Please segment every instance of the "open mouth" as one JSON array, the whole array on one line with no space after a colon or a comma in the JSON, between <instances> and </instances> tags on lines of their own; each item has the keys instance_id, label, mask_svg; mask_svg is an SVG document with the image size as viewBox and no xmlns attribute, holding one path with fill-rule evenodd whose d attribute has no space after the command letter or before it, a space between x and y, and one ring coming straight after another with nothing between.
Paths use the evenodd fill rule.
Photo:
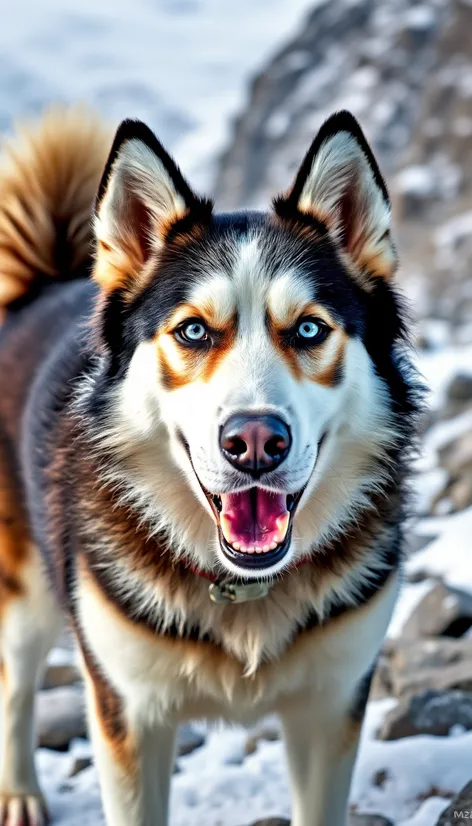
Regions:
<instances>
[{"instance_id":1,"label":"open mouth","mask_svg":"<svg viewBox=\"0 0 472 826\"><path fill-rule=\"evenodd\" d=\"M293 518L300 500L307 486L308 482L297 492L292 494L274 492L258 486L254 486L246 490L223 494L213 494L204 487L197 473L195 474L201 488L207 498L216 519L221 550L228 560L242 569L259 570L270 568L282 560L290 548ZM193 467L189 446L182 435L181 441ZM318 456L327 435L325 430L318 443Z\"/></svg>"},{"instance_id":2,"label":"open mouth","mask_svg":"<svg viewBox=\"0 0 472 826\"><path fill-rule=\"evenodd\" d=\"M253 487L248 490L225 494L215 495L207 494L217 520L220 544L223 553L232 562L242 568L259 569L271 567L282 559L289 549L291 538L293 517L303 490L295 494L278 493L258 487Z\"/></svg>"}]
</instances>

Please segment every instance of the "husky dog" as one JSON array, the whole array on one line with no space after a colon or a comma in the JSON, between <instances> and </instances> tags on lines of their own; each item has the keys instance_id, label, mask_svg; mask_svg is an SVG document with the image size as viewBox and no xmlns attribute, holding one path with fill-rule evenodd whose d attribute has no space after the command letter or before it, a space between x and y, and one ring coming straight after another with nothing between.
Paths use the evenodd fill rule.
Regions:
<instances>
[{"instance_id":1,"label":"husky dog","mask_svg":"<svg viewBox=\"0 0 472 826\"><path fill-rule=\"evenodd\" d=\"M267 713L279 714L284 732L292 787L294 826L345 826L350 782L372 672L396 599L401 571L406 482L417 408L417 382L408 359L405 324L393 280L396 265L387 189L358 122L347 112L336 113L321 127L288 192L278 197L267 212L215 213L211 202L196 195L152 132L140 121L124 121L112 145L105 128L83 111L54 111L6 145L0 170L0 299L5 311L0 337L0 647L3 710L0 783L0 825L43 826L47 818L33 760L33 697L42 664L67 611L83 661L90 726L108 826L166 826L176 727L194 718L250 724Z\"/></svg>"}]
</instances>

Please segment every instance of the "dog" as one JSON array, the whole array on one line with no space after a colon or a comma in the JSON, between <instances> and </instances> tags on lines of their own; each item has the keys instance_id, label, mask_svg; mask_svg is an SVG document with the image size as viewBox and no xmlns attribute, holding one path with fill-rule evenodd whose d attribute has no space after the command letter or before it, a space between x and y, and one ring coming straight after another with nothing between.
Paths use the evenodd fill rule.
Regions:
<instances>
[{"instance_id":1,"label":"dog","mask_svg":"<svg viewBox=\"0 0 472 826\"><path fill-rule=\"evenodd\" d=\"M5 143L0 173L0 301L6 312L0 336L0 652L3 707L0 786L1 826L45 826L47 813L33 763L33 698L42 665L67 612L83 663L89 722L108 826L166 826L176 727L190 718L250 724L270 712L279 715L286 744L293 800L292 826L346 826L350 780L373 669L396 599L401 578L408 473L419 405L419 388L409 353L409 322L394 280L397 258L392 238L390 199L376 160L354 116L338 111L321 126L287 193L276 198L268 211L218 214L209 200L196 195L151 130L139 121L125 120L113 140L99 119L83 110L55 110Z\"/></svg>"}]
</instances>

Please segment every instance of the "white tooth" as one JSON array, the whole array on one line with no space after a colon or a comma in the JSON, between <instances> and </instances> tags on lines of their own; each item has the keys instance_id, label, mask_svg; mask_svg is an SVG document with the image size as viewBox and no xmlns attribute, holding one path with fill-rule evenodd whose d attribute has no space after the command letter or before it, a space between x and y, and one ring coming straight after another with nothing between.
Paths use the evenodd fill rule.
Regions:
<instances>
[{"instance_id":1,"label":"white tooth","mask_svg":"<svg viewBox=\"0 0 472 826\"><path fill-rule=\"evenodd\" d=\"M233 544L232 542L232 547L236 550L238 551L241 550L241 546L239 542L234 542Z\"/></svg>"},{"instance_id":2,"label":"white tooth","mask_svg":"<svg viewBox=\"0 0 472 826\"><path fill-rule=\"evenodd\" d=\"M263 546L262 551L264 552L268 552L269 550L269 545L267 544Z\"/></svg>"},{"instance_id":3,"label":"white tooth","mask_svg":"<svg viewBox=\"0 0 472 826\"><path fill-rule=\"evenodd\" d=\"M247 549L246 547L246 552L250 554L253 554L255 551L254 547L248 547Z\"/></svg>"},{"instance_id":4,"label":"white tooth","mask_svg":"<svg viewBox=\"0 0 472 826\"><path fill-rule=\"evenodd\" d=\"M275 550L277 547L277 542L273 541L270 545L269 548L271 550Z\"/></svg>"}]
</instances>

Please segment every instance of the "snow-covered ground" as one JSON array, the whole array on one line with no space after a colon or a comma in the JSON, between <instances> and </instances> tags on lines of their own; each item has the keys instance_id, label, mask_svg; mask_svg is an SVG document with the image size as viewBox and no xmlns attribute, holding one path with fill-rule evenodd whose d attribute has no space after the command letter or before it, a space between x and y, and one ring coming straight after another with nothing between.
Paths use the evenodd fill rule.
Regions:
<instances>
[{"instance_id":1,"label":"snow-covered ground","mask_svg":"<svg viewBox=\"0 0 472 826\"><path fill-rule=\"evenodd\" d=\"M144 117L176 154L185 172L196 186L212 186L212 165L227 136L231 118L242 104L251 74L291 32L313 0L240 0L236 3L206 0L82 0L74 5L53 0L18 0L3 11L0 32L0 130L9 130L13 118L36 112L51 100L87 100L116 121L125 116ZM289 816L290 808L287 776L282 742L261 742L254 754L245 756L246 733L239 729L213 730L202 748L179 760L179 772L172 781L172 825L247 826L259 818L272 815ZM390 817L397 826L433 826L448 800L430 795L431 789L455 792L470 778L472 762L472 733L446 738L419 737L390 742L375 741L375 731L394 700L370 703L352 790L352 802L363 812L375 812ZM67 755L43 750L37 755L40 775L56 826L102 825L97 778L94 766L69 779L74 754L91 752L88 743L78 741ZM472 591L472 567L469 560L469 538L472 531L472 509L455 516L431 519L419 524L416 529L437 538L409 562L411 569L420 568ZM453 371L472 369L472 345L459 347L444 342L432 353L418 360L432 391L432 405L440 406L444 388ZM429 435L416 488L427 498L437 479L435 454L444 436L439 429ZM391 625L391 636L401 633L402 624L430 584L406 585ZM388 780L380 786L371 781L378 770L387 770ZM450 425L458 431L468 425L461 420Z\"/></svg>"},{"instance_id":2,"label":"snow-covered ground","mask_svg":"<svg viewBox=\"0 0 472 826\"><path fill-rule=\"evenodd\" d=\"M449 737L420 736L392 741L376 740L375 735L383 718L396 702L393 698L369 703L350 799L360 812L382 814L398 826L433 826L450 800L437 794L434 790L442 790L449 795L460 790L471 777L472 753L472 733L451 732ZM247 733L240 728L211 730L204 746L187 756L179 759L179 772L173 777L171 815L172 826L187 826L192 823L203 823L207 826L248 826L261 818L272 816L290 816L290 799L283 743L261 741L254 753L247 756L245 752ZM69 773L76 755L91 754L89 743L77 742L68 755L41 750L39 754L39 768L56 826L98 826L103 823L100 812L97 776L93 766L69 780ZM472 532L472 507L456 515L421 520L414 528L416 532L436 537L425 549L415 554L407 565L410 572L420 570L444 577L445 582L472 591L472 567L470 563L470 536ZM444 364L444 353L448 353L448 344L418 361L427 381L435 378L431 402L433 406L440 402L446 383L457 370L458 361L450 357L448 369ZM432 585L428 579L419 583L405 585L390 626L389 636L396 637L414 607ZM421 488L421 480L431 472L436 448L441 447L446 426L438 425L430 431L427 441L429 460L420 462L417 487ZM463 416L446 425L458 434L463 428ZM381 785L373 781L380 771L387 779ZM463 364L472 374L472 360Z\"/></svg>"}]
</instances>

